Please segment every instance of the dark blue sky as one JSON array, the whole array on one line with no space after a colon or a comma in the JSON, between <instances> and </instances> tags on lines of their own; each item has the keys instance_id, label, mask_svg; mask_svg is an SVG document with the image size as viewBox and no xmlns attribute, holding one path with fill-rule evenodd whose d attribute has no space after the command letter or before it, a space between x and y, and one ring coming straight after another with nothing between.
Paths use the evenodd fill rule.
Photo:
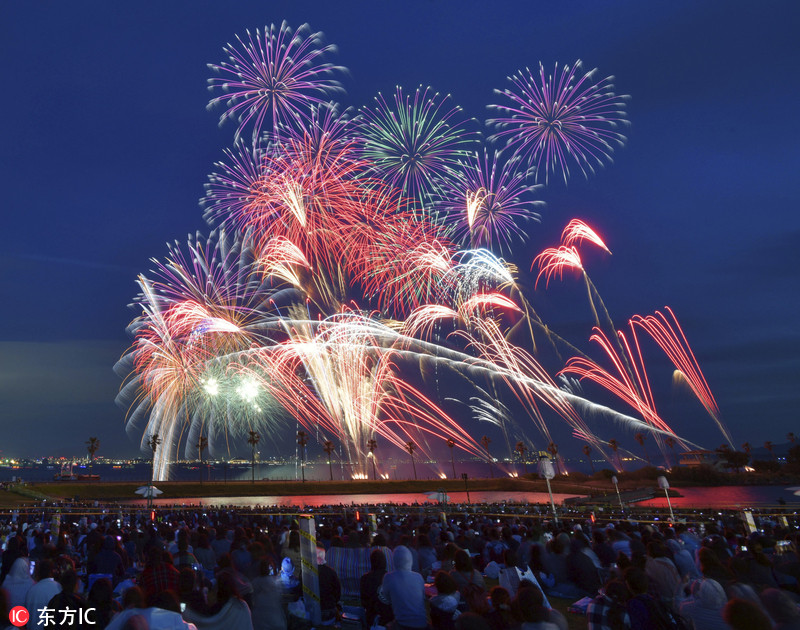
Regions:
<instances>
[{"instance_id":1,"label":"dark blue sky","mask_svg":"<svg viewBox=\"0 0 800 630\"><path fill-rule=\"evenodd\" d=\"M130 342L123 330L135 313L126 306L136 293L135 276L150 269L149 258L164 256L166 243L199 229L207 232L197 203L213 164L232 141L233 126L217 127L218 112L206 112L208 63L223 61L222 46L239 33L285 19L294 27L306 21L340 49L334 61L349 68L343 105L366 105L378 91L424 84L451 95L472 116L482 119L508 75L525 66L582 61L614 76L617 93L630 94L628 145L616 153L615 163L591 179L545 189L542 224L530 226L530 253L556 244L558 233L571 217L583 217L604 236L614 256L593 261L588 271L619 327L632 315L671 305L681 321L737 443L782 442L787 431L800 432L800 310L799 117L800 7L796 2L476 2L139 2L5 2L0 5L0 59L3 69L0 144L4 244L0 252L0 293L3 303L0 331L0 455L84 454L87 436L99 436L103 455L134 454L139 446L124 434L124 413L113 404L120 383L111 368ZM722 440L701 409L659 383L657 401L667 422L688 438L715 448ZM570 280L552 294L536 293L555 330L575 326L574 318L558 307L562 289L583 290Z\"/></svg>"}]
</instances>

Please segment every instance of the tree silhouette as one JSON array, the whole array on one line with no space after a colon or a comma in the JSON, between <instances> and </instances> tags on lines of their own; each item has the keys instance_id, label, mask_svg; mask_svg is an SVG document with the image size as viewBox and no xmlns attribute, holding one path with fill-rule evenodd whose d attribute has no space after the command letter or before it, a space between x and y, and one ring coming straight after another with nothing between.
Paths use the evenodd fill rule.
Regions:
<instances>
[{"instance_id":1,"label":"tree silhouette","mask_svg":"<svg viewBox=\"0 0 800 630\"><path fill-rule=\"evenodd\" d=\"M151 478L154 479L155 475L155 463L156 451L158 447L161 443L161 439L157 433L153 433L147 442L152 452L152 473Z\"/></svg>"},{"instance_id":2,"label":"tree silhouette","mask_svg":"<svg viewBox=\"0 0 800 630\"><path fill-rule=\"evenodd\" d=\"M100 443L99 439L96 437L90 437L88 441L86 442L87 446L87 450L89 454L90 458L90 471L93 472L93 464L94 456L98 449L99 449Z\"/></svg>"},{"instance_id":3,"label":"tree silhouette","mask_svg":"<svg viewBox=\"0 0 800 630\"><path fill-rule=\"evenodd\" d=\"M488 460L487 464L489 469L489 474L490 478L493 478L492 462L492 458L489 449L489 444L491 443L491 439L485 435L481 438L481 442L484 447L486 451Z\"/></svg>"},{"instance_id":4,"label":"tree silhouette","mask_svg":"<svg viewBox=\"0 0 800 630\"><path fill-rule=\"evenodd\" d=\"M302 482L305 482L305 476L304 472L305 462L305 448L308 442L307 434L302 430L297 431L297 443L300 448L301 471L302 477Z\"/></svg>"},{"instance_id":5,"label":"tree silhouette","mask_svg":"<svg viewBox=\"0 0 800 630\"><path fill-rule=\"evenodd\" d=\"M457 478L456 477L455 467L454 460L454 450L455 444L454 440L447 438L446 443L451 452L451 460L453 475L453 479Z\"/></svg>"},{"instance_id":6,"label":"tree silhouette","mask_svg":"<svg viewBox=\"0 0 800 630\"><path fill-rule=\"evenodd\" d=\"M592 449L589 444L585 444L582 448L584 454L589 462L591 467L592 475L594 475L595 471L593 463L591 456Z\"/></svg>"},{"instance_id":7,"label":"tree silhouette","mask_svg":"<svg viewBox=\"0 0 800 630\"><path fill-rule=\"evenodd\" d=\"M640 433L636 433L634 437L637 442L643 447L646 461L647 461L648 465L652 465L650 461L649 455L646 448L645 441L646 437L644 433L638 432Z\"/></svg>"},{"instance_id":8,"label":"tree silhouette","mask_svg":"<svg viewBox=\"0 0 800 630\"><path fill-rule=\"evenodd\" d=\"M414 475L414 479L417 480L417 475L415 463L414 452L416 446L413 441L408 441L405 446L405 450L410 454Z\"/></svg>"},{"instance_id":9,"label":"tree silhouette","mask_svg":"<svg viewBox=\"0 0 800 630\"><path fill-rule=\"evenodd\" d=\"M737 472L748 463L750 457L747 453L733 450L728 444L723 444L715 450L718 454L721 461L723 461L728 468L733 468Z\"/></svg>"},{"instance_id":10,"label":"tree silhouette","mask_svg":"<svg viewBox=\"0 0 800 630\"><path fill-rule=\"evenodd\" d=\"M331 454L335 451L335 446L333 442L329 440L324 442L323 449L327 453L329 466L330 478L331 482L333 480L332 467L332 461Z\"/></svg>"},{"instance_id":11,"label":"tree silhouette","mask_svg":"<svg viewBox=\"0 0 800 630\"><path fill-rule=\"evenodd\" d=\"M523 474L527 474L527 469L526 464L523 459L524 453L528 450L522 441L516 442L515 450L518 454L519 459L523 466Z\"/></svg>"},{"instance_id":12,"label":"tree silhouette","mask_svg":"<svg viewBox=\"0 0 800 630\"><path fill-rule=\"evenodd\" d=\"M255 454L256 446L260 440L260 435L253 430L249 430L249 436L247 442L251 447L251 483L255 484L254 483Z\"/></svg>"},{"instance_id":13,"label":"tree silhouette","mask_svg":"<svg viewBox=\"0 0 800 630\"><path fill-rule=\"evenodd\" d=\"M776 460L773 450L774 447L772 442L770 441L766 441L764 445L765 447L769 452L773 460Z\"/></svg>"},{"instance_id":14,"label":"tree silhouette","mask_svg":"<svg viewBox=\"0 0 800 630\"><path fill-rule=\"evenodd\" d=\"M607 442L609 446L616 455L617 456L619 469L622 473L624 470L618 450L619 446L617 441L615 439L611 439Z\"/></svg>"},{"instance_id":15,"label":"tree silhouette","mask_svg":"<svg viewBox=\"0 0 800 630\"><path fill-rule=\"evenodd\" d=\"M787 439L788 439L790 443L794 444L795 440L796 442L796 437L794 433L793 432L789 432L787 435Z\"/></svg>"},{"instance_id":16,"label":"tree silhouette","mask_svg":"<svg viewBox=\"0 0 800 630\"><path fill-rule=\"evenodd\" d=\"M752 445L748 442L744 442L742 446L743 450L746 454L750 455L752 449Z\"/></svg>"},{"instance_id":17,"label":"tree silhouette","mask_svg":"<svg viewBox=\"0 0 800 630\"><path fill-rule=\"evenodd\" d=\"M203 454L204 450L208 447L208 438L201 434L198 441L198 448L200 463L200 479L201 485L203 482Z\"/></svg>"},{"instance_id":18,"label":"tree silhouette","mask_svg":"<svg viewBox=\"0 0 800 630\"><path fill-rule=\"evenodd\" d=\"M374 452L378 445L376 439L371 439L367 441L367 445L371 458L372 462L373 476L373 480L376 480L377 477L376 472L376 464L375 459Z\"/></svg>"}]
</instances>

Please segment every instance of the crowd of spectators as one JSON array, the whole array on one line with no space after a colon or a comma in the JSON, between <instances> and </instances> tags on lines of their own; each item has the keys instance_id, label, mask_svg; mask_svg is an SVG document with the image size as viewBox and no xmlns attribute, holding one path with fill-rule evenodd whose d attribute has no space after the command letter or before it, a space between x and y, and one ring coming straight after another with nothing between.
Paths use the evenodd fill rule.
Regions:
<instances>
[{"instance_id":1,"label":"crowd of spectators","mask_svg":"<svg viewBox=\"0 0 800 630\"><path fill-rule=\"evenodd\" d=\"M750 535L735 512L697 523L618 519L601 521L579 515L557 521L518 514L497 515L497 507L439 512L375 505L367 509L307 514L225 509L216 510L188 509L129 512L119 510L80 516L64 512L59 520L23 514L0 522L3 552L0 573L0 620L18 605L30 610L29 628L48 625L78 628L142 629L307 630L312 627L385 628L392 630L568 630L567 618L552 603L571 603L569 615L582 615L589 629L793 630L800 630L798 528L763 517ZM313 596L304 580L300 519L314 518L318 593ZM310 602L319 602L319 617L312 615Z\"/></svg>"}]
</instances>

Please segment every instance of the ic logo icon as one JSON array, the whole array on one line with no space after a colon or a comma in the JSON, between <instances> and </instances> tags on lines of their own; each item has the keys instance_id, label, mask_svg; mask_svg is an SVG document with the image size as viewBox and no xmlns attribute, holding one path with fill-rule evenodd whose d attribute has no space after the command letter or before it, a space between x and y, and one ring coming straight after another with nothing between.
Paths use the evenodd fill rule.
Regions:
<instances>
[{"instance_id":1,"label":"ic logo icon","mask_svg":"<svg viewBox=\"0 0 800 630\"><path fill-rule=\"evenodd\" d=\"M30 616L28 611L25 607L21 606L15 606L9 613L9 619L12 625L17 627L21 627L28 623Z\"/></svg>"}]
</instances>

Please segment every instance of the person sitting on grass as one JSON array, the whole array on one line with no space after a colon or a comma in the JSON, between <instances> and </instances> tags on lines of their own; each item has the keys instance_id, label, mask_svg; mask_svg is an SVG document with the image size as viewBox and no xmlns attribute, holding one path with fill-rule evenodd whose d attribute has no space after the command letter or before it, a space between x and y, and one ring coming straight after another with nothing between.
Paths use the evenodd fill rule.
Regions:
<instances>
[{"instance_id":1,"label":"person sitting on grass","mask_svg":"<svg viewBox=\"0 0 800 630\"><path fill-rule=\"evenodd\" d=\"M395 620L395 626L397 630L419 629L428 627L427 620L424 589L424 581L421 575L411 570L412 558L410 551L406 547L401 545L394 550L393 557L395 570L386 574L378 593L380 600L387 604L391 605Z\"/></svg>"},{"instance_id":2,"label":"person sitting on grass","mask_svg":"<svg viewBox=\"0 0 800 630\"><path fill-rule=\"evenodd\" d=\"M512 605L515 615L520 623L520 630L568 630L567 621L561 613L546 606L543 593L539 588L523 579Z\"/></svg>"}]
</instances>

